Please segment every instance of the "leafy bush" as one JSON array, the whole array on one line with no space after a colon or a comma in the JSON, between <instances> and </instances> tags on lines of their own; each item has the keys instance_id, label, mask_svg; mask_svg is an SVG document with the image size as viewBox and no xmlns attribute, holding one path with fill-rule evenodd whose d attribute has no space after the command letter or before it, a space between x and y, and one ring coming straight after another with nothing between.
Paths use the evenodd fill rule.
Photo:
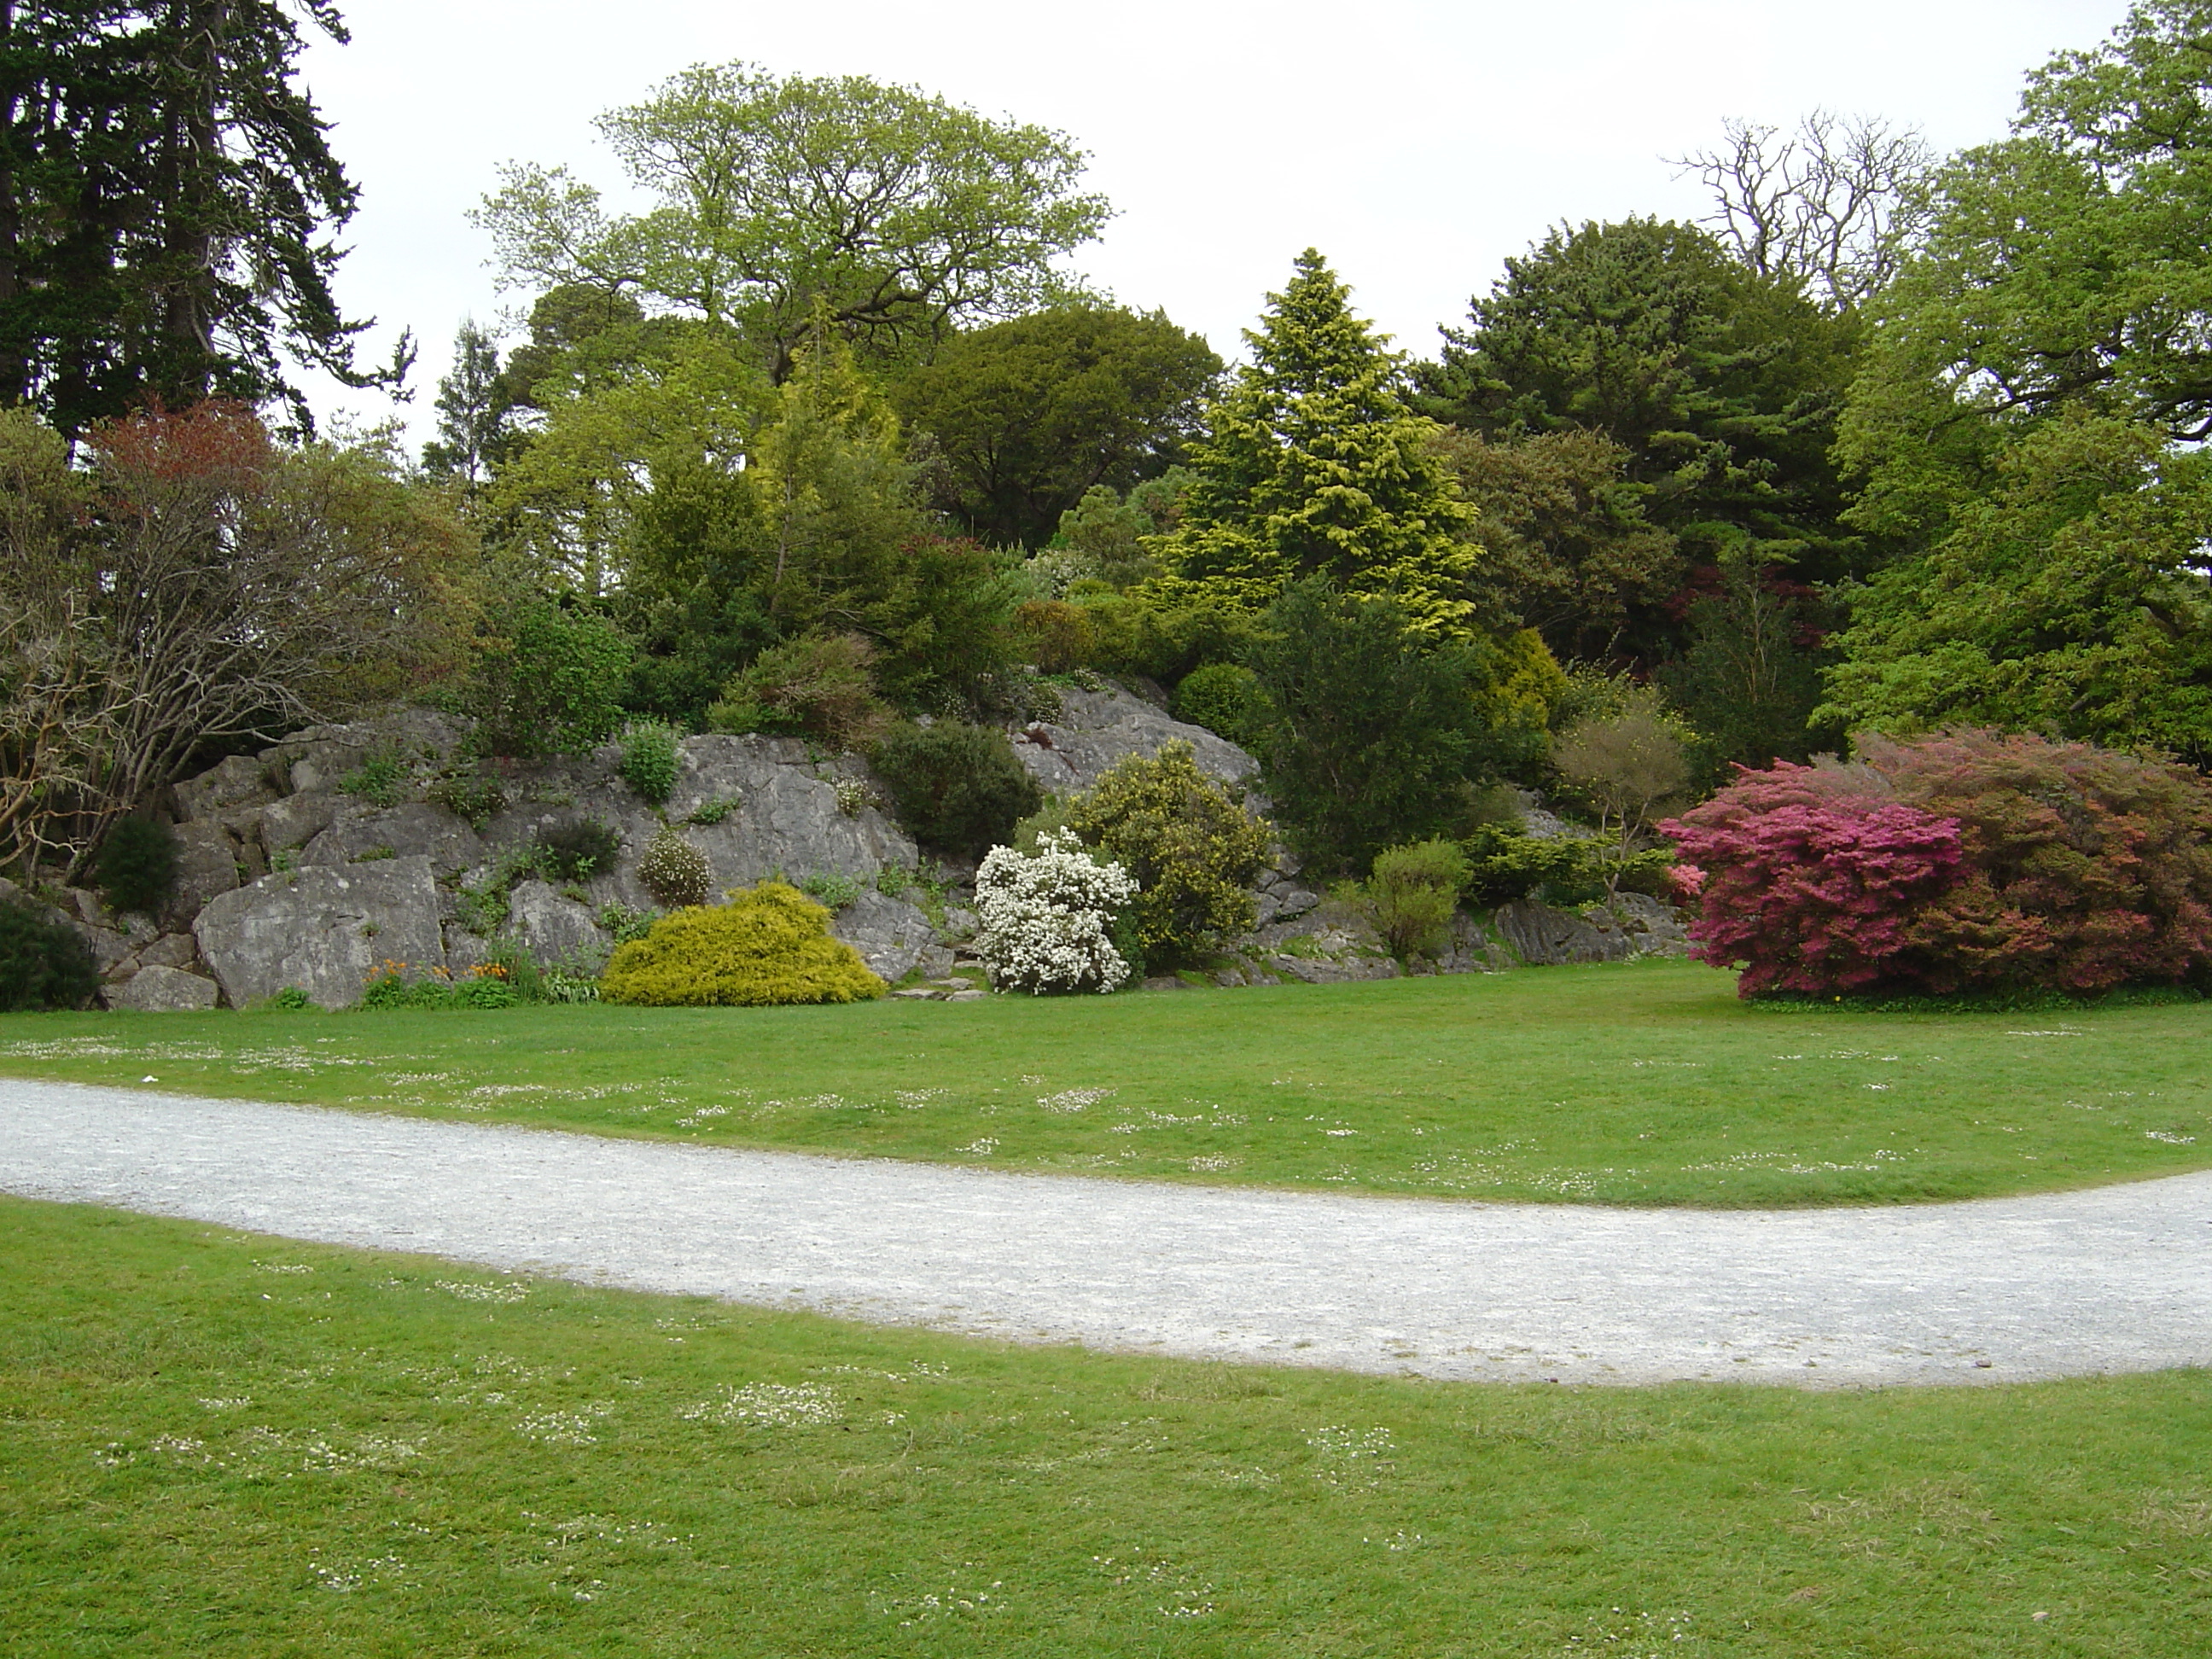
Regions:
<instances>
[{"instance_id":1,"label":"leafy bush","mask_svg":"<svg viewBox=\"0 0 2212 1659\"><path fill-rule=\"evenodd\" d=\"M581 753L612 736L623 724L622 695L627 685L636 652L630 640L605 617L533 595L492 618L498 636L484 641L464 700L468 710L481 720L480 736L493 754L524 757L551 752Z\"/></svg>"},{"instance_id":2,"label":"leafy bush","mask_svg":"<svg viewBox=\"0 0 2212 1659\"><path fill-rule=\"evenodd\" d=\"M174 888L178 862L178 838L170 825L136 816L122 817L112 825L92 865L92 877L112 911L155 914L167 902Z\"/></svg>"},{"instance_id":3,"label":"leafy bush","mask_svg":"<svg viewBox=\"0 0 2212 1659\"><path fill-rule=\"evenodd\" d=\"M428 800L470 823L480 832L491 818L507 806L508 796L504 780L494 770L472 766L459 766L442 772L428 790Z\"/></svg>"},{"instance_id":4,"label":"leafy bush","mask_svg":"<svg viewBox=\"0 0 2212 1659\"><path fill-rule=\"evenodd\" d=\"M798 884L799 890L834 912L842 909L855 901L862 890L863 884L853 877L842 874L817 872L808 876Z\"/></svg>"},{"instance_id":5,"label":"leafy bush","mask_svg":"<svg viewBox=\"0 0 2212 1659\"><path fill-rule=\"evenodd\" d=\"M597 919L599 926L617 945L644 938L660 916L657 911L637 909L617 902L610 902L600 908Z\"/></svg>"},{"instance_id":6,"label":"leafy bush","mask_svg":"<svg viewBox=\"0 0 2212 1659\"><path fill-rule=\"evenodd\" d=\"M1364 890L1364 899L1376 928L1395 957L1438 956L1449 939L1450 924L1470 872L1467 856L1450 841L1437 839L1389 849L1377 854Z\"/></svg>"},{"instance_id":7,"label":"leafy bush","mask_svg":"<svg viewBox=\"0 0 2212 1659\"><path fill-rule=\"evenodd\" d=\"M839 751L862 747L888 729L894 717L878 693L872 669L877 653L868 641L855 634L807 635L769 648L726 684L722 699L708 710L710 729L732 733L757 732L811 737Z\"/></svg>"},{"instance_id":8,"label":"leafy bush","mask_svg":"<svg viewBox=\"0 0 2212 1659\"><path fill-rule=\"evenodd\" d=\"M678 775L679 733L674 727L659 721L635 722L625 728L621 739L621 775L642 799L657 807L665 802L673 790Z\"/></svg>"},{"instance_id":9,"label":"leafy bush","mask_svg":"<svg viewBox=\"0 0 2212 1659\"><path fill-rule=\"evenodd\" d=\"M714 896L711 869L708 857L672 829L664 826L657 831L635 870L641 883L660 905L672 909L707 904Z\"/></svg>"},{"instance_id":10,"label":"leafy bush","mask_svg":"<svg viewBox=\"0 0 2212 1659\"><path fill-rule=\"evenodd\" d=\"M381 749L365 757L362 765L342 778L337 786L338 792L355 795L374 806L387 808L398 805L404 798L413 781L412 769L397 750Z\"/></svg>"},{"instance_id":11,"label":"leafy bush","mask_svg":"<svg viewBox=\"0 0 2212 1659\"><path fill-rule=\"evenodd\" d=\"M830 912L786 884L767 881L721 906L685 908L654 924L646 938L617 948L601 979L602 995L610 1001L653 1006L755 1006L849 1002L882 996L886 988L852 948L829 936Z\"/></svg>"},{"instance_id":12,"label":"leafy bush","mask_svg":"<svg viewBox=\"0 0 2212 1659\"><path fill-rule=\"evenodd\" d=\"M1097 649L1097 633L1088 608L1056 599L1025 602L1016 611L1015 618L1028 661L1043 673L1065 673L1091 663Z\"/></svg>"},{"instance_id":13,"label":"leafy bush","mask_svg":"<svg viewBox=\"0 0 2212 1659\"><path fill-rule=\"evenodd\" d=\"M0 896L0 1012L79 1008L88 1003L99 988L98 967L82 936L59 917L19 894Z\"/></svg>"},{"instance_id":14,"label":"leafy bush","mask_svg":"<svg viewBox=\"0 0 2212 1659\"><path fill-rule=\"evenodd\" d=\"M981 926L975 944L997 989L1035 994L1113 991L1130 976L1132 969L1111 939L1113 918L1138 895L1138 884L1118 863L1101 864L1085 852L1073 833L1047 830L1039 837L1036 853L1026 855L1006 846L995 847L984 859L976 878L976 908Z\"/></svg>"},{"instance_id":15,"label":"leafy bush","mask_svg":"<svg viewBox=\"0 0 2212 1659\"><path fill-rule=\"evenodd\" d=\"M1265 735L1269 716L1268 703L1257 676L1249 669L1236 664L1215 663L1200 667L1183 678L1174 694L1173 712L1177 719L1204 727L1242 746L1255 747Z\"/></svg>"},{"instance_id":16,"label":"leafy bush","mask_svg":"<svg viewBox=\"0 0 2212 1659\"><path fill-rule=\"evenodd\" d=\"M538 869L547 880L564 883L586 880L611 868L621 849L621 838L615 828L594 819L581 818L547 826L538 831L534 844Z\"/></svg>"},{"instance_id":17,"label":"leafy bush","mask_svg":"<svg viewBox=\"0 0 2212 1659\"><path fill-rule=\"evenodd\" d=\"M1655 894L1673 894L1674 850L1670 845L1645 849L1622 859L1607 842L1578 836L1534 836L1516 827L1493 823L1479 825L1459 843L1469 863L1465 893L1468 903L1486 908L1534 896L1556 905L1576 905L1620 889Z\"/></svg>"},{"instance_id":18,"label":"leafy bush","mask_svg":"<svg viewBox=\"0 0 2212 1659\"><path fill-rule=\"evenodd\" d=\"M896 728L877 745L870 758L890 792L896 814L916 838L944 853L973 858L1009 838L1017 822L1042 805L1042 792L1016 757L1005 734L993 728L940 720L927 727L909 724Z\"/></svg>"},{"instance_id":19,"label":"leafy bush","mask_svg":"<svg viewBox=\"0 0 2212 1659\"><path fill-rule=\"evenodd\" d=\"M1251 617L1240 610L1214 602L1167 603L1144 592L1085 594L1075 592L1089 618L1089 659L1093 665L1115 673L1143 675L1165 684L1175 684L1203 664L1241 659L1255 635Z\"/></svg>"},{"instance_id":20,"label":"leafy bush","mask_svg":"<svg viewBox=\"0 0 2212 1659\"><path fill-rule=\"evenodd\" d=\"M1188 742L1170 742L1153 757L1127 757L1067 805L1066 823L1085 842L1116 856L1141 885L1134 904L1135 931L1146 958L1156 961L1188 960L1218 945L1224 936L1247 931L1254 925L1255 908L1249 886L1266 861L1271 838L1267 826L1247 810L1237 794L1200 772Z\"/></svg>"},{"instance_id":21,"label":"leafy bush","mask_svg":"<svg viewBox=\"0 0 2212 1659\"><path fill-rule=\"evenodd\" d=\"M2082 996L2130 981L2176 982L2212 967L2212 785L2185 769L2081 744L1962 730L1904 744L1870 738L1856 765L1826 763L1745 773L1712 800L1659 827L1676 840L1686 866L1682 880L1701 907L1690 933L1700 957L1721 965L1743 962L1742 994L1786 992L1826 995L1905 990L1943 996L2049 988Z\"/></svg>"}]
</instances>

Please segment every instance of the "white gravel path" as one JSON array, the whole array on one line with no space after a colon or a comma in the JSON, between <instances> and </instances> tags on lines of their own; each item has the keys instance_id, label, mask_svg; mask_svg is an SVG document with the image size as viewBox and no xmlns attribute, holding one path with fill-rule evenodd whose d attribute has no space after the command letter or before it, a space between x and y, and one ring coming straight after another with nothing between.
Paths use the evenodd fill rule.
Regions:
<instances>
[{"instance_id":1,"label":"white gravel path","mask_svg":"<svg viewBox=\"0 0 2212 1659\"><path fill-rule=\"evenodd\" d=\"M1494 1205L1155 1185L617 1140L549 1132L0 1079L0 1191L194 1218L299 1239L427 1253L482 1266L1037 1342L1449 1377L1624 1383L1707 1377L1810 1385L1988 1382L2212 1364L2212 1172L2058 1195L1923 1207L1749 1212Z\"/></svg>"}]
</instances>

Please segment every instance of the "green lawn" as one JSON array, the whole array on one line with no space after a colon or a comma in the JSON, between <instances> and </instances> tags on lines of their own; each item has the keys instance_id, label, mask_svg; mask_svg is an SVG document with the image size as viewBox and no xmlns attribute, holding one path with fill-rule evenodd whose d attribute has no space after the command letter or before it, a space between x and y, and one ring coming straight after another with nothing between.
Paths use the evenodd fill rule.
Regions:
<instances>
[{"instance_id":1,"label":"green lawn","mask_svg":"<svg viewBox=\"0 0 2212 1659\"><path fill-rule=\"evenodd\" d=\"M2051 1384L1827 1395L1716 1385L1620 1391L1441 1383L1023 1349L785 1314L500 1277L422 1258L354 1253L86 1207L0 1200L0 1653L9 1656L821 1655L1447 1655L2172 1656L2201 1651L2212 1620L2212 1376L2200 1370Z\"/></svg>"},{"instance_id":2,"label":"green lawn","mask_svg":"<svg viewBox=\"0 0 2212 1659\"><path fill-rule=\"evenodd\" d=\"M2199 1169L2212 1162L2212 1003L2016 1014L1887 1015L1745 1006L1721 972L1672 962L1342 985L1092 998L766 1010L647 1010L591 1006L469 1012L33 1015L0 1017L0 1073L613 1133L1202 1182L1255 1183L1496 1199L1749 1206L1911 1201L2051 1189Z\"/></svg>"}]
</instances>

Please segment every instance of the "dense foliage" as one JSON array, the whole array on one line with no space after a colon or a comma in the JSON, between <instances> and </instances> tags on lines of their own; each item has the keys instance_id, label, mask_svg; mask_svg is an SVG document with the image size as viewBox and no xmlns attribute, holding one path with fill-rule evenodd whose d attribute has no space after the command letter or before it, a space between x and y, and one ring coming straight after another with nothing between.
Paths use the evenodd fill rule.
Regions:
<instances>
[{"instance_id":1,"label":"dense foliage","mask_svg":"<svg viewBox=\"0 0 2212 1659\"><path fill-rule=\"evenodd\" d=\"M2212 784L2185 769L2090 745L1961 729L1912 742L1869 742L1860 762L1747 772L1717 797L1661 827L1677 842L1701 906L1691 935L1705 960L1746 964L1742 989L1827 994L1892 988L1945 994L2046 987L2082 995L2131 981L2173 982L2212 969Z\"/></svg>"},{"instance_id":2,"label":"dense foliage","mask_svg":"<svg viewBox=\"0 0 2212 1659\"><path fill-rule=\"evenodd\" d=\"M18 893L0 894L0 1012L77 1008L87 1005L99 988L99 969L83 938L60 916Z\"/></svg>"},{"instance_id":3,"label":"dense foliage","mask_svg":"<svg viewBox=\"0 0 2212 1659\"><path fill-rule=\"evenodd\" d=\"M1255 911L1249 886L1267 860L1269 826L1252 815L1236 792L1200 773L1188 742L1168 742L1153 757L1130 756L1115 763L1089 789L1067 802L1064 821L1086 844L1112 854L1140 886L1133 912L1137 940L1149 964L1186 962L1252 927Z\"/></svg>"},{"instance_id":4,"label":"dense foliage","mask_svg":"<svg viewBox=\"0 0 2212 1659\"><path fill-rule=\"evenodd\" d=\"M910 725L894 729L872 750L871 763L890 792L897 816L921 842L940 852L977 860L992 846L1010 841L1016 823L1037 809L1042 795L1001 730L951 721L939 721L927 726Z\"/></svg>"},{"instance_id":5,"label":"dense foliage","mask_svg":"<svg viewBox=\"0 0 2212 1659\"><path fill-rule=\"evenodd\" d=\"M852 948L829 935L830 910L783 883L767 881L720 906L685 908L654 923L645 938L617 946L600 979L602 996L609 1001L653 1006L757 1006L852 1002L881 996L886 988Z\"/></svg>"},{"instance_id":6,"label":"dense foliage","mask_svg":"<svg viewBox=\"0 0 2212 1659\"><path fill-rule=\"evenodd\" d=\"M178 840L173 829L156 819L133 815L113 823L94 860L89 873L112 912L155 915L166 905L175 886L179 860Z\"/></svg>"},{"instance_id":7,"label":"dense foliage","mask_svg":"<svg viewBox=\"0 0 2212 1659\"><path fill-rule=\"evenodd\" d=\"M1465 852L1449 840L1438 839L1388 849L1376 854L1363 896L1376 929L1395 957L1439 956L1449 938L1449 928L1471 871Z\"/></svg>"}]
</instances>

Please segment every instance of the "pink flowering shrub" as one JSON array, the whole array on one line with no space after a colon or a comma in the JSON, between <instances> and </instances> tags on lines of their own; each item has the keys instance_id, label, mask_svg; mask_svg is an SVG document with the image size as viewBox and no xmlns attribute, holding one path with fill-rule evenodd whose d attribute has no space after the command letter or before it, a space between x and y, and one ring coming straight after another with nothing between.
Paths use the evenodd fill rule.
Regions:
<instances>
[{"instance_id":1,"label":"pink flowering shrub","mask_svg":"<svg viewBox=\"0 0 2212 1659\"><path fill-rule=\"evenodd\" d=\"M1746 771L1711 800L1661 826L1698 877L1685 894L1700 907L1690 933L1696 955L1719 966L1743 963L1742 995L1778 990L1829 995L1888 989L1940 994L2037 987L2087 994L2132 981L2176 981L2212 965L2212 786L2186 769L2085 744L1960 730L1913 741L1865 740L1860 762Z\"/></svg>"}]
</instances>

